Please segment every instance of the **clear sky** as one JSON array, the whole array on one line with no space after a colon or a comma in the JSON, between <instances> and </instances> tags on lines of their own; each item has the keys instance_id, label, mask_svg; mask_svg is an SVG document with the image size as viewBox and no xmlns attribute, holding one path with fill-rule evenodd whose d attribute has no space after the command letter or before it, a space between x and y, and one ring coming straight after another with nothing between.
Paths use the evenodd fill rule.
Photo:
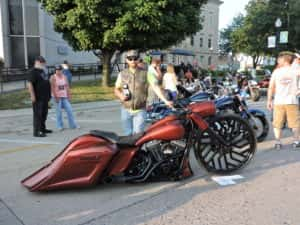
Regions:
<instances>
[{"instance_id":1,"label":"clear sky","mask_svg":"<svg viewBox=\"0 0 300 225\"><path fill-rule=\"evenodd\" d=\"M240 13L245 13L245 11L244 9L247 4L250 1L248 0L220 0L224 2L220 7L219 30L220 29L224 28L232 22L232 19Z\"/></svg>"}]
</instances>

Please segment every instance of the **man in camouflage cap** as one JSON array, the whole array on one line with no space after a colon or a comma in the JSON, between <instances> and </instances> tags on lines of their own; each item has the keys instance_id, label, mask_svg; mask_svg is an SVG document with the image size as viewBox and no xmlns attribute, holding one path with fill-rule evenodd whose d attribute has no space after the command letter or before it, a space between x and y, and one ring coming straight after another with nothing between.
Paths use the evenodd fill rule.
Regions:
<instances>
[{"instance_id":1,"label":"man in camouflage cap","mask_svg":"<svg viewBox=\"0 0 300 225\"><path fill-rule=\"evenodd\" d=\"M120 72L117 79L115 86L115 95L120 99L122 106L121 113L121 117L123 125L123 129L126 135L131 135L142 132L145 127L146 110L146 105L148 94L148 86L150 85L153 89L159 98L167 105L171 107L173 103L166 99L159 86L153 83L147 81L147 71L139 69L137 65L138 65L139 56L137 51L133 50L129 50L126 55L126 63L128 64L128 68Z\"/></svg>"}]
</instances>

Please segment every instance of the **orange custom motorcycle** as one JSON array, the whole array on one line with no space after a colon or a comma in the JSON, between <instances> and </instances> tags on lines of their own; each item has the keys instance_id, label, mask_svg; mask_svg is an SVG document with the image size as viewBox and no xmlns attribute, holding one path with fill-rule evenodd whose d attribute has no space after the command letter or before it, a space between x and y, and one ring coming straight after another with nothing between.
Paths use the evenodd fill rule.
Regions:
<instances>
[{"instance_id":1,"label":"orange custom motorcycle","mask_svg":"<svg viewBox=\"0 0 300 225\"><path fill-rule=\"evenodd\" d=\"M50 163L23 180L22 184L31 191L45 191L58 189L86 187L100 183L115 182L141 182L155 180L179 180L191 176L192 172L189 162L189 154L192 149L199 164L203 165L208 171L218 173L230 173L245 166L252 158L256 150L256 139L253 131L246 121L234 115L216 115L216 109L213 102L194 103L186 107L177 102L173 114L168 116L149 127L145 132L131 136L118 136L114 133L95 130L89 133L78 137L69 143L62 152L55 157Z\"/></svg>"}]
</instances>

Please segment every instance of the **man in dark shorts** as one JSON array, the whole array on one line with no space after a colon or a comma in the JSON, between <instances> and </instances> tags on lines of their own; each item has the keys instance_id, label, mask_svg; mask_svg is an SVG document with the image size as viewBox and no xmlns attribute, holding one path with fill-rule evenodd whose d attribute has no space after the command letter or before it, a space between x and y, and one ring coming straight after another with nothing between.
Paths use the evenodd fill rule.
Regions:
<instances>
[{"instance_id":1,"label":"man in dark shorts","mask_svg":"<svg viewBox=\"0 0 300 225\"><path fill-rule=\"evenodd\" d=\"M51 133L51 130L46 129L46 121L48 113L48 103L51 97L51 91L50 87L49 76L46 69L46 60L42 56L38 56L35 60L34 68L29 72L28 81L28 88L30 95L32 103L33 111L33 137L45 137L47 133Z\"/></svg>"}]
</instances>

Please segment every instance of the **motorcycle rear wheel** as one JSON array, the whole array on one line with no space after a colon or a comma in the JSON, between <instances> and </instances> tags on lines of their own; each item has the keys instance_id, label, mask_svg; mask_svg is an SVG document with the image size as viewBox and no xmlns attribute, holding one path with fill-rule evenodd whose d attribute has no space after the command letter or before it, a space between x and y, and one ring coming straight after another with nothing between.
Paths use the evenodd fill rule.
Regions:
<instances>
[{"instance_id":1,"label":"motorcycle rear wheel","mask_svg":"<svg viewBox=\"0 0 300 225\"><path fill-rule=\"evenodd\" d=\"M223 115L218 115L208 120L209 126L211 131L207 130L199 133L194 146L195 155L198 162L201 165L209 172L224 174L230 173L242 168L250 162L256 151L256 139L255 134L249 123L240 117L232 114L227 114ZM223 144L215 135L216 135L224 140Z\"/></svg>"}]
</instances>

